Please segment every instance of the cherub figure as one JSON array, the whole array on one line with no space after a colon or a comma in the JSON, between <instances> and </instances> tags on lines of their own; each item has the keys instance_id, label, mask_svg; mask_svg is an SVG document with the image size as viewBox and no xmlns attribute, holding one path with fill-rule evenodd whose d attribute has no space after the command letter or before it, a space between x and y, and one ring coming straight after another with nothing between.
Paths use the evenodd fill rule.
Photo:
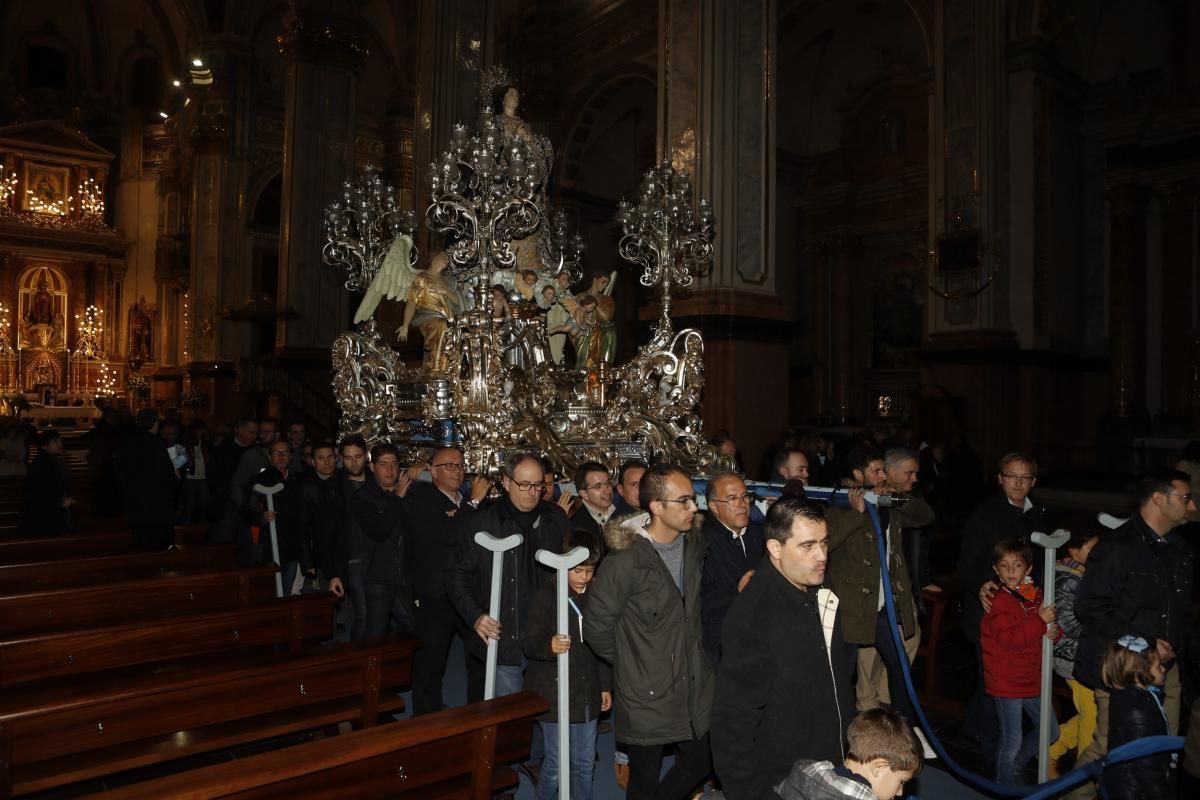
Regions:
<instances>
[{"instance_id":1,"label":"cherub figure","mask_svg":"<svg viewBox=\"0 0 1200 800\"><path fill-rule=\"evenodd\" d=\"M448 264L448 255L443 251L433 256L427 269L418 271L412 267L412 239L405 234L396 239L367 290L354 318L356 324L371 317L382 298L403 300L405 304L403 319L396 333L400 341L407 341L410 327L415 324L423 336L423 367L430 372L440 371L444 366L441 353L444 336L450 321L463 312L463 301L456 287L446 280L445 270Z\"/></svg>"}]
</instances>

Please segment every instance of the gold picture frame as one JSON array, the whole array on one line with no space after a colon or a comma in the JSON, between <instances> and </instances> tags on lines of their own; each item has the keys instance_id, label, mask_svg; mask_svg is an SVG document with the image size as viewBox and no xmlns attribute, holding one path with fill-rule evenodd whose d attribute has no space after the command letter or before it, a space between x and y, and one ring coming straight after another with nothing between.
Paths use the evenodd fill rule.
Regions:
<instances>
[{"instance_id":1,"label":"gold picture frame","mask_svg":"<svg viewBox=\"0 0 1200 800\"><path fill-rule=\"evenodd\" d=\"M21 210L65 216L68 210L66 201L70 196L70 167L24 162L24 177L21 196ZM54 212L53 208L60 209Z\"/></svg>"}]
</instances>

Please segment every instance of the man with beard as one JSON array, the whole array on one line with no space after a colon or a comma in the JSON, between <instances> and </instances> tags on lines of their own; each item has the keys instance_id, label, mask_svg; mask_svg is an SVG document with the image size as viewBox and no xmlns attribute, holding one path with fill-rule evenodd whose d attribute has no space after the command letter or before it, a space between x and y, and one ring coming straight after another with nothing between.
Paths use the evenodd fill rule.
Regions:
<instances>
[{"instance_id":1,"label":"man with beard","mask_svg":"<svg viewBox=\"0 0 1200 800\"><path fill-rule=\"evenodd\" d=\"M366 582L363 561L365 546L364 537L351 511L353 499L366 484L366 472L367 450L365 441L360 435L350 435L340 441L338 451L345 479L342 484L343 498L342 502L347 561L345 586L351 605L342 637L350 641L356 641L366 636Z\"/></svg>"},{"instance_id":2,"label":"man with beard","mask_svg":"<svg viewBox=\"0 0 1200 800\"><path fill-rule=\"evenodd\" d=\"M822 508L799 497L778 499L769 509L765 528L767 557L727 613L722 641L722 658L713 705L712 742L716 771L728 800L755 800L775 797L772 788L785 778L798 758L841 764L844 760L843 741L854 711L840 629L837 596L822 587L830 541Z\"/></svg>"},{"instance_id":3,"label":"man with beard","mask_svg":"<svg viewBox=\"0 0 1200 800\"><path fill-rule=\"evenodd\" d=\"M710 773L709 723L714 673L704 652L700 614L701 567L706 553L703 538L689 535L697 508L691 478L677 466L665 465L650 469L641 479L640 496L649 513L610 523L606 532L608 552L593 582L582 636L596 654L613 665L615 693L615 730L629 757L630 774L626 798L689 798ZM675 765L660 778L664 750L672 744L676 749Z\"/></svg>"}]
</instances>

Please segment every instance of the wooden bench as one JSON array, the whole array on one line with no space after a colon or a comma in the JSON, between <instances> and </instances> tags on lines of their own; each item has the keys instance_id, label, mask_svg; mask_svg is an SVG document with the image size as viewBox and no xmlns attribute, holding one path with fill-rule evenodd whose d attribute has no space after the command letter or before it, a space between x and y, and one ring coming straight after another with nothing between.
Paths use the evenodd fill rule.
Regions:
<instances>
[{"instance_id":1,"label":"wooden bench","mask_svg":"<svg viewBox=\"0 0 1200 800\"><path fill-rule=\"evenodd\" d=\"M102 529L98 532L79 532L64 536L6 539L0 538L0 565L8 565L57 560L85 558L126 553L132 551L131 534L126 530L112 531ZM205 544L206 526L177 526L174 530L176 546L183 547L199 546Z\"/></svg>"},{"instance_id":2,"label":"wooden bench","mask_svg":"<svg viewBox=\"0 0 1200 800\"><path fill-rule=\"evenodd\" d=\"M292 800L335 797L382 798L398 797L491 799L497 784L498 765L524 759L529 754L533 719L549 708L547 702L531 692L524 692L391 724L281 749L111 790L97 796L117 800L145 800L171 797L180 800L203 800L235 796L242 798L286 797Z\"/></svg>"},{"instance_id":3,"label":"wooden bench","mask_svg":"<svg viewBox=\"0 0 1200 800\"><path fill-rule=\"evenodd\" d=\"M277 646L284 646L297 653L305 644L330 638L333 628L333 614L338 598L329 591L310 595L273 599L224 610L182 615L105 627L95 627L29 636L0 642L0 687L56 677L79 676L89 672L188 657L209 653Z\"/></svg>"},{"instance_id":4,"label":"wooden bench","mask_svg":"<svg viewBox=\"0 0 1200 800\"><path fill-rule=\"evenodd\" d=\"M350 720L365 728L375 725L380 712L403 708L403 698L390 690L409 684L415 639L394 641L378 640L317 648L299 655L258 654L211 658L187 667L175 661L149 672L143 668L89 674L87 682L54 680L0 690L0 797L24 795L138 767Z\"/></svg>"},{"instance_id":5,"label":"wooden bench","mask_svg":"<svg viewBox=\"0 0 1200 800\"><path fill-rule=\"evenodd\" d=\"M126 531L128 527L124 517L118 516L91 518L79 518L77 514L73 519L75 530L71 533L100 532L105 531L109 532ZM19 515L7 517L0 517L0 539L7 538L23 538L29 535L19 530Z\"/></svg>"},{"instance_id":6,"label":"wooden bench","mask_svg":"<svg viewBox=\"0 0 1200 800\"><path fill-rule=\"evenodd\" d=\"M0 594L13 594L49 589L89 586L161 576L166 574L216 570L236 567L237 546L233 544L219 544L168 550L18 564L0 565Z\"/></svg>"},{"instance_id":7,"label":"wooden bench","mask_svg":"<svg viewBox=\"0 0 1200 800\"><path fill-rule=\"evenodd\" d=\"M240 569L192 573L102 585L0 596L0 640L29 634L79 628L89 625L112 625L131 621L158 618L174 613L220 609L274 598L277 567L271 564Z\"/></svg>"}]
</instances>

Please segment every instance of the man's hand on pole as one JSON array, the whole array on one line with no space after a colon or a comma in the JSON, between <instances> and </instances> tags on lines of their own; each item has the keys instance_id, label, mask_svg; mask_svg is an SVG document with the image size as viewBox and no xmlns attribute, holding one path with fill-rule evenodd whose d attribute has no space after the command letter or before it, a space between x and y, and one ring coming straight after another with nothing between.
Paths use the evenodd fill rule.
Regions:
<instances>
[{"instance_id":1,"label":"man's hand on pole","mask_svg":"<svg viewBox=\"0 0 1200 800\"><path fill-rule=\"evenodd\" d=\"M486 644L489 639L499 640L501 632L501 626L500 622L487 614L481 614L474 623L473 627L475 631Z\"/></svg>"}]
</instances>

